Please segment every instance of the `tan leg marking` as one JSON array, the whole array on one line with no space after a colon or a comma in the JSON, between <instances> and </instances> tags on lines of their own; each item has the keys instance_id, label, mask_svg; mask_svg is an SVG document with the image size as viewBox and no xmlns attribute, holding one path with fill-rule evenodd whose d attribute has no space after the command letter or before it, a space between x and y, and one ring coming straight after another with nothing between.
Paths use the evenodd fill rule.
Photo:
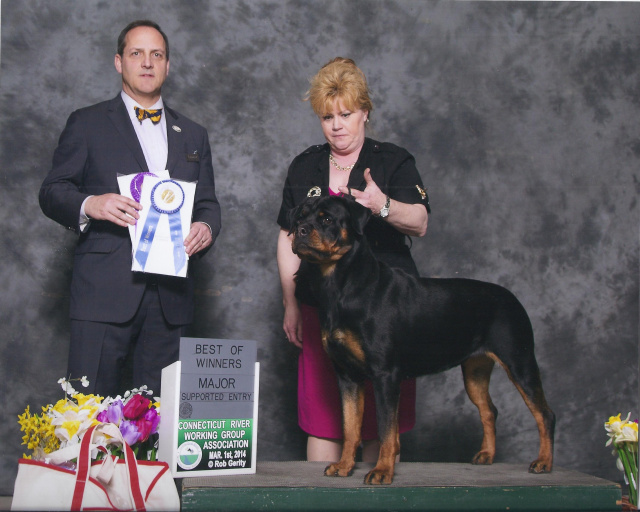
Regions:
<instances>
[{"instance_id":1,"label":"tan leg marking","mask_svg":"<svg viewBox=\"0 0 640 512\"><path fill-rule=\"evenodd\" d=\"M529 472L536 473L546 473L552 471L553 463L553 431L554 425L546 425L544 411L553 417L553 413L548 405L543 391L541 386L534 390L534 394L533 399L530 399L523 390L521 386L513 380L512 374L499 358L493 353L486 354L499 364L506 372L510 380L518 390L534 418L538 427L540 442L538 458L530 464Z\"/></svg>"},{"instance_id":2,"label":"tan leg marking","mask_svg":"<svg viewBox=\"0 0 640 512\"><path fill-rule=\"evenodd\" d=\"M351 475L355 464L355 459L356 451L361 442L361 431L364 406L364 386L358 386L355 396L348 394L342 397L343 401L343 445L341 457L339 461L326 467L324 474L327 476L338 476L345 477Z\"/></svg>"},{"instance_id":3,"label":"tan leg marking","mask_svg":"<svg viewBox=\"0 0 640 512\"><path fill-rule=\"evenodd\" d=\"M494 366L494 360L484 355L480 355L466 360L462 365L463 375L465 388L470 399L478 409L483 429L483 439L480 451L472 458L472 464L488 465L493 463L496 450L496 433L495 426L497 411L489 394L489 386L491 374Z\"/></svg>"},{"instance_id":4,"label":"tan leg marking","mask_svg":"<svg viewBox=\"0 0 640 512\"><path fill-rule=\"evenodd\" d=\"M381 441L379 456L376 466L365 476L364 483L376 485L387 484L387 485L392 483L394 476L396 458L400 451L400 446L398 420L398 412L396 408L393 418L392 425L386 435Z\"/></svg>"}]
</instances>

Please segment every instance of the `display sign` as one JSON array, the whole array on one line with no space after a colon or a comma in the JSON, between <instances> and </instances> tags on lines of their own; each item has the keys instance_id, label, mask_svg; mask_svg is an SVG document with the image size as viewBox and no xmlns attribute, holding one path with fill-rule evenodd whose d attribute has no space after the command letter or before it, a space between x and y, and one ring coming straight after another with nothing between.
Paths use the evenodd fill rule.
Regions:
<instances>
[{"instance_id":1,"label":"display sign","mask_svg":"<svg viewBox=\"0 0 640 512\"><path fill-rule=\"evenodd\" d=\"M181 338L180 360L162 371L160 442L158 454L160 459L169 464L174 477L207 476L224 474L255 473L256 457L259 374L259 365L256 361L258 344L254 341L193 338Z\"/></svg>"}]
</instances>

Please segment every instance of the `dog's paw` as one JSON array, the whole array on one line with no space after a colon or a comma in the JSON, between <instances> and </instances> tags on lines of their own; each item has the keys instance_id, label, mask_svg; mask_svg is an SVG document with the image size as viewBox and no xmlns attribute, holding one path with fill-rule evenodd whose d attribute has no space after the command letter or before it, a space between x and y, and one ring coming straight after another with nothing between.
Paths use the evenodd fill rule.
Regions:
<instances>
[{"instance_id":1,"label":"dog's paw","mask_svg":"<svg viewBox=\"0 0 640 512\"><path fill-rule=\"evenodd\" d=\"M472 462L473 465L491 465L493 462L494 455L484 451L480 451L473 457Z\"/></svg>"},{"instance_id":2,"label":"dog's paw","mask_svg":"<svg viewBox=\"0 0 640 512\"><path fill-rule=\"evenodd\" d=\"M552 470L552 463L548 461L542 460L537 460L532 462L529 468L529 472L535 474L550 473Z\"/></svg>"},{"instance_id":3,"label":"dog's paw","mask_svg":"<svg viewBox=\"0 0 640 512\"><path fill-rule=\"evenodd\" d=\"M347 477L353 474L354 465L347 466L345 465L341 465L337 462L326 467L324 471L324 475L334 477L336 476L341 477Z\"/></svg>"},{"instance_id":4,"label":"dog's paw","mask_svg":"<svg viewBox=\"0 0 640 512\"><path fill-rule=\"evenodd\" d=\"M377 485L387 485L392 483L394 474L394 470L380 470L375 468L367 474L364 479L364 484Z\"/></svg>"}]
</instances>

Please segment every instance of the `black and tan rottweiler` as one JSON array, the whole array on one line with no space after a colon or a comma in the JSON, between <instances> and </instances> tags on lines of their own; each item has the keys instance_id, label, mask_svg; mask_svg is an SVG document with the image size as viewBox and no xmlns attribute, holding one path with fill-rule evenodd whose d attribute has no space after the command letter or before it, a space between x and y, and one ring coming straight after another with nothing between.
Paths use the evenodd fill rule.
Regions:
<instances>
[{"instance_id":1,"label":"black and tan rottweiler","mask_svg":"<svg viewBox=\"0 0 640 512\"><path fill-rule=\"evenodd\" d=\"M365 476L365 484L389 484L393 481L395 460L400 448L397 418L400 384L403 379L440 372L461 364L465 388L471 400L478 408L483 428L483 439L480 451L473 457L472 464L492 464L495 453L495 426L497 411L489 394L490 375L496 362L504 368L535 418L539 430L540 444L538 457L529 467L530 472L543 473L552 471L555 416L546 401L535 356L532 327L526 311L512 293L498 285L467 279L416 278L376 260L362 232L370 217L370 211L349 197L324 197L309 198L291 212L292 249L303 260L297 278L307 280L319 304L323 344L336 369L342 401L344 437L341 459L325 468L326 476L349 476L354 468L356 451L361 441L360 435L364 404L363 381L370 379L374 387L378 429L381 446L377 465Z\"/></svg>"}]
</instances>

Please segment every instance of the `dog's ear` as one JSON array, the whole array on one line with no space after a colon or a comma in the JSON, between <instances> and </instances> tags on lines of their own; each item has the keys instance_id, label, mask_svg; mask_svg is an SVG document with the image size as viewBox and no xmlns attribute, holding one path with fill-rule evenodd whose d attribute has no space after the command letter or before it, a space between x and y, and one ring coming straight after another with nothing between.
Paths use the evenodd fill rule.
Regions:
<instances>
[{"instance_id":1,"label":"dog's ear","mask_svg":"<svg viewBox=\"0 0 640 512\"><path fill-rule=\"evenodd\" d=\"M291 235L295 230L296 224L301 212L304 202L289 210L288 216L289 226L290 226L288 234Z\"/></svg>"},{"instance_id":2,"label":"dog's ear","mask_svg":"<svg viewBox=\"0 0 640 512\"><path fill-rule=\"evenodd\" d=\"M290 210L288 215L289 225L290 226L288 235L290 235L294 232L296 224L300 218L308 213L311 206L316 203L318 198L314 197L307 198L298 205Z\"/></svg>"},{"instance_id":3,"label":"dog's ear","mask_svg":"<svg viewBox=\"0 0 640 512\"><path fill-rule=\"evenodd\" d=\"M362 236L364 233L364 228L372 215L370 210L356 201L356 200L349 196L348 197L347 203L351 219L351 224L354 231L358 236Z\"/></svg>"}]
</instances>

